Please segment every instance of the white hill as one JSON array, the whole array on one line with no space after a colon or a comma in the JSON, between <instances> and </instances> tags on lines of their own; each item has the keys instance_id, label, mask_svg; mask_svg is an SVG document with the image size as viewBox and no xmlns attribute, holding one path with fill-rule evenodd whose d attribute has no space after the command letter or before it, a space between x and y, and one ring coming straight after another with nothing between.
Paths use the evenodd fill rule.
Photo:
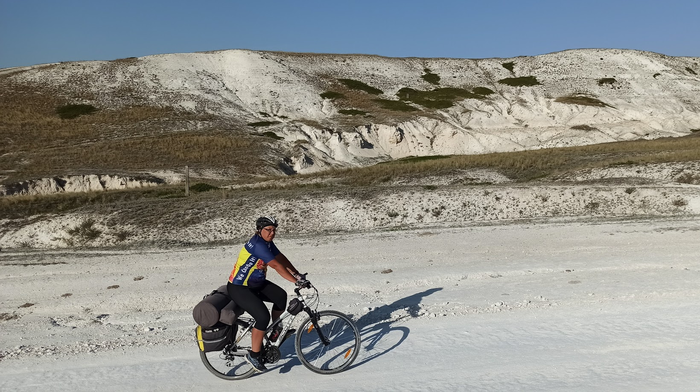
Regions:
<instances>
[{"instance_id":1,"label":"white hill","mask_svg":"<svg viewBox=\"0 0 700 392\"><path fill-rule=\"evenodd\" d=\"M254 128L254 132L271 132L285 140L275 146L290 171L305 173L333 166L359 165L409 156L488 153L686 135L700 127L700 60L629 50L579 49L531 57L503 59L463 59L389 58L365 55L304 54L234 50L203 53L167 54L117 60L53 64L2 72L13 82L61 89L66 96L85 96L84 101L105 109L145 103L152 105L173 106L200 113L207 113L231 128ZM389 105L399 102L407 104L398 109ZM371 94L362 90L365 86L376 89ZM429 94L420 101L418 94Z\"/></svg>"}]
</instances>

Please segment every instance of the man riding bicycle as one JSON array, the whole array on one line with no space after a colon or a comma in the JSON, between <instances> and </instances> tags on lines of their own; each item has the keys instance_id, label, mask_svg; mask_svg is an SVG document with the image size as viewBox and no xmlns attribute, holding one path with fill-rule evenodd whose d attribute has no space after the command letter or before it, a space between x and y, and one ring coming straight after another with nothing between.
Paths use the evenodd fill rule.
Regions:
<instances>
[{"instance_id":1,"label":"man riding bicycle","mask_svg":"<svg viewBox=\"0 0 700 392\"><path fill-rule=\"evenodd\" d=\"M299 273L286 256L279 251L273 242L278 224L277 220L273 217L266 216L256 219L256 233L241 249L228 281L227 290L231 299L255 319L255 324L252 330L252 346L245 358L258 371L266 370L263 361L262 345L265 332L271 320L277 320L284 311L287 304L287 294L285 290L266 279L267 267L271 267L285 279L302 286L306 283L305 276ZM264 302L271 302L273 305L271 315ZM274 342L279 336L279 331L275 331L271 337Z\"/></svg>"}]
</instances>

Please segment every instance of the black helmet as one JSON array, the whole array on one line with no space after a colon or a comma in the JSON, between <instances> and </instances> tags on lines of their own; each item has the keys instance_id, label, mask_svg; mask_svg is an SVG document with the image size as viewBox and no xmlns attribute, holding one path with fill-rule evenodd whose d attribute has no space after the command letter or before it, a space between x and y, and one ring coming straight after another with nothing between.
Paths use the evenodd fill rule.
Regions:
<instances>
[{"instance_id":1,"label":"black helmet","mask_svg":"<svg viewBox=\"0 0 700 392\"><path fill-rule=\"evenodd\" d=\"M256 221L256 230L260 230L265 227L270 226L278 227L278 223L275 217L269 216L262 216L264 217L259 217Z\"/></svg>"}]
</instances>

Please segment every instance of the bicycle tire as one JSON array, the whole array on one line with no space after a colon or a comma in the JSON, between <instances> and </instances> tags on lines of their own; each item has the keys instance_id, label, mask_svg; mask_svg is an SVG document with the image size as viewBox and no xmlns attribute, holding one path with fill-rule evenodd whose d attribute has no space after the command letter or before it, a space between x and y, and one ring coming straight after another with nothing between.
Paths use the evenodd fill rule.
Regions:
<instances>
[{"instance_id":1,"label":"bicycle tire","mask_svg":"<svg viewBox=\"0 0 700 392\"><path fill-rule=\"evenodd\" d=\"M247 378L251 376L255 373L255 369L246 361L243 355L237 355L231 354L233 342L221 351L216 351L206 352L199 350L200 358L205 366L211 373L220 378L226 380L239 380ZM246 351L251 345L251 334L238 328L237 334L245 334L243 338L235 348L236 350L241 352Z\"/></svg>"},{"instance_id":2,"label":"bicycle tire","mask_svg":"<svg viewBox=\"0 0 700 392\"><path fill-rule=\"evenodd\" d=\"M324 345L310 317L303 321L296 333L295 344L296 353L303 365L313 372L321 374L333 374L338 373L348 368L356 358L359 352L361 341L359 330L350 317L340 312L332 310L323 310L318 312L318 324L323 334L329 341L329 345Z\"/></svg>"}]
</instances>

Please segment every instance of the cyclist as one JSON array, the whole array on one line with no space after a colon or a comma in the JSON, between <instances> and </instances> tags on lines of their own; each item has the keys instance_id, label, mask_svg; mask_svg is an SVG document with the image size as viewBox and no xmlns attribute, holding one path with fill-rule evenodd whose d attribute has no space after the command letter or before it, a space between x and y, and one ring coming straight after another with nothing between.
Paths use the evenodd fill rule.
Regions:
<instances>
[{"instance_id":1,"label":"cyclist","mask_svg":"<svg viewBox=\"0 0 700 392\"><path fill-rule=\"evenodd\" d=\"M237 261L229 277L227 288L228 294L235 303L251 315L255 320L255 324L252 330L252 346L245 358L258 372L266 370L263 361L262 344L264 334L271 320L276 321L285 310L287 302L287 294L285 290L266 279L267 268L271 267L285 279L302 286L307 282L304 275L300 274L285 255L278 250L273 241L278 225L277 219L270 216L264 216L256 219L256 233L240 250ZM264 303L270 301L273 305L271 314ZM276 330L271 337L274 342L278 337L280 331Z\"/></svg>"}]
</instances>

